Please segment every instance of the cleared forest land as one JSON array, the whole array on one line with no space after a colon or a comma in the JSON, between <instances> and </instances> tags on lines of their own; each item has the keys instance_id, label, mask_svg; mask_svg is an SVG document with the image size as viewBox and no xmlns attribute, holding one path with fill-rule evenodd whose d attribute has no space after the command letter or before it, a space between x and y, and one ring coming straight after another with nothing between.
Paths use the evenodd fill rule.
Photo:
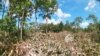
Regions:
<instances>
[{"instance_id":1,"label":"cleared forest land","mask_svg":"<svg viewBox=\"0 0 100 56\"><path fill-rule=\"evenodd\" d=\"M83 32L73 33L65 31L61 32L55 33L54 32L50 32L46 34L47 33L37 32L34 34L28 34L30 35L30 39L28 39L24 41L14 44L13 45L8 47L8 51L7 49L5 53L6 55L17 56L26 56L30 55L35 56L99 56L100 54L100 44L97 43L91 40L91 35L92 37L93 33L87 33Z\"/></svg>"},{"instance_id":2,"label":"cleared forest land","mask_svg":"<svg viewBox=\"0 0 100 56\"><path fill-rule=\"evenodd\" d=\"M100 8L100 0L86 0L88 1L82 0L78 1L70 0L71 1L67 0L0 0L0 56L100 56L100 18L99 14ZM73 3L75 4L72 4Z\"/></svg>"}]
</instances>

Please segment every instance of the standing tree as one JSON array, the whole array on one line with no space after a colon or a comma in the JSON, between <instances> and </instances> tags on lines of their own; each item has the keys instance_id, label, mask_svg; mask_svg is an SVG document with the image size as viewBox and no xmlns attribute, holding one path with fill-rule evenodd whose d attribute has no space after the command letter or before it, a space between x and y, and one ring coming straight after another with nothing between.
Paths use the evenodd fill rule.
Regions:
<instances>
[{"instance_id":1,"label":"standing tree","mask_svg":"<svg viewBox=\"0 0 100 56\"><path fill-rule=\"evenodd\" d=\"M83 19L82 17L76 17L76 20L75 18L77 28L80 28L80 23L82 23Z\"/></svg>"},{"instance_id":2,"label":"standing tree","mask_svg":"<svg viewBox=\"0 0 100 56\"><path fill-rule=\"evenodd\" d=\"M28 0L9 0L10 3L9 16L12 16L15 15L14 17L17 17L15 19L17 18L20 19L18 20L19 22L18 24L20 23L20 40L24 39L22 37L23 37L23 31L25 27L25 24L26 24L26 20L29 15L31 14L32 2ZM19 20L20 20L20 21Z\"/></svg>"},{"instance_id":3,"label":"standing tree","mask_svg":"<svg viewBox=\"0 0 100 56\"><path fill-rule=\"evenodd\" d=\"M71 28L71 24L67 19L65 26L64 25L64 30L68 30L67 31L69 30L70 32Z\"/></svg>"},{"instance_id":4,"label":"standing tree","mask_svg":"<svg viewBox=\"0 0 100 56\"><path fill-rule=\"evenodd\" d=\"M83 19L82 17L76 17L74 22L72 23L75 25L75 29L78 31L79 28L80 30L80 23L82 23Z\"/></svg>"},{"instance_id":5,"label":"standing tree","mask_svg":"<svg viewBox=\"0 0 100 56\"><path fill-rule=\"evenodd\" d=\"M94 24L98 22L97 18L94 14L90 14L87 18L87 20L93 21L91 22L94 23Z\"/></svg>"},{"instance_id":6,"label":"standing tree","mask_svg":"<svg viewBox=\"0 0 100 56\"><path fill-rule=\"evenodd\" d=\"M96 16L92 14L90 14L87 18L87 20L91 21L91 23L88 28L91 30L97 30L97 27L99 23Z\"/></svg>"},{"instance_id":7,"label":"standing tree","mask_svg":"<svg viewBox=\"0 0 100 56\"><path fill-rule=\"evenodd\" d=\"M4 2L2 0L2 21L3 23L4 11ZM3 29L3 25L2 23L2 27Z\"/></svg>"},{"instance_id":8,"label":"standing tree","mask_svg":"<svg viewBox=\"0 0 100 56\"><path fill-rule=\"evenodd\" d=\"M37 13L42 11L40 11L41 1L39 0L31 0L33 3L34 9L35 21L35 33L37 28L37 22L38 24L37 19Z\"/></svg>"},{"instance_id":9,"label":"standing tree","mask_svg":"<svg viewBox=\"0 0 100 56\"><path fill-rule=\"evenodd\" d=\"M52 14L56 11L57 7L57 1L55 0L35 0L35 2L37 6L38 9L36 9L40 11L40 14L39 15L43 17L44 20L45 18L46 22L46 26L48 22L48 19L50 19ZM47 33L47 28L46 31Z\"/></svg>"},{"instance_id":10,"label":"standing tree","mask_svg":"<svg viewBox=\"0 0 100 56\"><path fill-rule=\"evenodd\" d=\"M60 22L59 25L59 30L62 31L64 27L63 22Z\"/></svg>"},{"instance_id":11,"label":"standing tree","mask_svg":"<svg viewBox=\"0 0 100 56\"><path fill-rule=\"evenodd\" d=\"M0 12L2 12L2 21L3 23L4 12L4 6L5 8L4 3L4 1L2 0L0 0ZM1 30L3 28L3 24L1 26Z\"/></svg>"}]
</instances>

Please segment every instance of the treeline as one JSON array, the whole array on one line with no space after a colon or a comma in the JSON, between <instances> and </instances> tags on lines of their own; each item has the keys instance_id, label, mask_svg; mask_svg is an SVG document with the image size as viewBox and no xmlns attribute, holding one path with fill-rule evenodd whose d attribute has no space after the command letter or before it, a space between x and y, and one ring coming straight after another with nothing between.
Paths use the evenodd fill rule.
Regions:
<instances>
[{"instance_id":1,"label":"treeline","mask_svg":"<svg viewBox=\"0 0 100 56\"><path fill-rule=\"evenodd\" d=\"M89 22L89 25L87 27L85 26L86 27L82 26L79 25L83 22L83 18L81 17L76 17L74 21L73 19L73 22L66 21L66 22L64 25L63 22L58 23L60 24L54 25L53 23L46 25L47 24L42 24L40 28L41 31L42 29L42 32L47 32L45 31L50 32L55 32L68 31L75 33L82 32L86 32L91 34L92 35L91 38L93 41L98 42L100 43L100 20L96 15L92 14L88 15L90 16L86 16L88 17L84 19L85 21ZM83 27L84 27L84 28L83 29Z\"/></svg>"},{"instance_id":2,"label":"treeline","mask_svg":"<svg viewBox=\"0 0 100 56\"><path fill-rule=\"evenodd\" d=\"M12 55L8 55L4 54L6 55L3 54L8 50L12 49L14 43L15 44L21 42L23 42L28 39L30 38L29 32L30 34L34 34L36 33L30 33L30 27L32 26L33 28L33 25L30 24L29 20L33 19L36 20L36 24L37 22L38 17L40 17L44 19L49 18L47 19L51 18L51 14L52 16L57 9L58 4L57 6L57 0L0 0L0 12L1 16L0 21L0 56L10 56ZM32 19L33 13L35 17L33 18Z\"/></svg>"},{"instance_id":3,"label":"treeline","mask_svg":"<svg viewBox=\"0 0 100 56\"><path fill-rule=\"evenodd\" d=\"M37 21L34 23L38 23L37 22L38 17L40 17L44 19L48 18L49 19L51 18L51 14L52 16L57 9L58 4L57 6L57 0L8 0L10 1L6 0L8 1L1 0L0 3L0 12L2 15L1 14L0 25L0 34L1 32L0 40L1 42L5 42L9 44L15 43L21 41L22 41L28 38L25 36L28 34L25 34L29 31L31 26L33 26L29 21L32 19L34 19ZM34 13L34 16L36 17L32 18L32 17Z\"/></svg>"},{"instance_id":4,"label":"treeline","mask_svg":"<svg viewBox=\"0 0 100 56\"><path fill-rule=\"evenodd\" d=\"M51 31L52 32L68 31L77 32L81 31L85 31L89 32L94 31L97 33L99 33L100 29L100 23L98 19L99 19L98 17L92 14L88 16L85 20L92 21L92 23L90 23L88 27L84 29L80 27L80 25L83 21L84 19L81 17L80 16L75 18L76 19L72 22L70 22L66 21L66 24L63 24L62 22L56 25L54 25L51 23L52 24L47 24L48 19L51 19L51 15L53 15L57 9L58 8L57 1L55 0L50 0L52 1L46 0L42 0L44 1L38 0L31 1L27 0L20 0L16 1L18 0L12 1L14 0L9 0L9 4L10 3L8 11L5 11L5 8L0 9L2 10L2 19L0 19L0 23L1 27L0 25L1 37L0 35L1 39L0 41L1 41L5 42L4 41L8 43L11 42L16 42L21 41L25 39L26 39L28 38L24 36L28 35L26 33L32 29L33 31L33 28L38 28L39 31L43 30L41 31L45 32L46 32L46 33ZM35 26L37 25L34 26L34 23L29 22L28 20L33 19L32 18L32 14L34 14L35 18L33 18L34 19L36 20L35 24L37 24L37 19L40 19L37 17L40 17L44 19L45 21L46 19L46 24L38 25L40 27Z\"/></svg>"},{"instance_id":5,"label":"treeline","mask_svg":"<svg viewBox=\"0 0 100 56\"><path fill-rule=\"evenodd\" d=\"M53 23L46 25L47 24L42 24L40 28L40 30L44 31L44 33L46 29L49 31L56 32L65 31L63 30L75 32L82 31L90 32L95 31L99 31L100 29L100 25L99 18L96 16L92 14L91 14L85 19L84 19L87 23L88 22L89 25L87 26L83 26L79 25L83 22L83 19L82 17L76 17L74 21L73 19L73 22L66 21L65 25L63 22L61 22L58 24L54 25ZM84 24L85 23L83 23L83 24Z\"/></svg>"}]
</instances>

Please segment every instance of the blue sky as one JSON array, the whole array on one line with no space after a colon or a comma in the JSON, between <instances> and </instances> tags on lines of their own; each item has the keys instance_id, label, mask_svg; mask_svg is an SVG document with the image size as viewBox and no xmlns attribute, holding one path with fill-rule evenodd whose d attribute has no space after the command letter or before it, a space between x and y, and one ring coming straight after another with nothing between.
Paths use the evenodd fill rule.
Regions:
<instances>
[{"instance_id":1,"label":"blue sky","mask_svg":"<svg viewBox=\"0 0 100 56\"><path fill-rule=\"evenodd\" d=\"M90 14L94 14L99 17L100 12L99 14L100 11L100 7L99 3L98 3L94 0L58 0L59 8L60 9L65 13L68 14L72 15L70 17L65 19L66 20L72 21L76 18L74 17L80 16L84 18L85 18Z\"/></svg>"},{"instance_id":2,"label":"blue sky","mask_svg":"<svg viewBox=\"0 0 100 56\"><path fill-rule=\"evenodd\" d=\"M57 0L58 2L58 8L57 13L56 11L53 18L52 16L52 19L47 21L50 23L52 23L57 24L61 22L61 20L64 24L66 21L67 20L71 22L77 17L80 16L83 18L87 18L89 14L94 14L98 17L100 18L99 14L100 15L99 11L100 13L100 4L94 0ZM80 26L84 26L84 27L88 26L90 22L85 20L80 24ZM41 20L38 20L39 23ZM44 23L46 22L44 21L43 21Z\"/></svg>"},{"instance_id":3,"label":"blue sky","mask_svg":"<svg viewBox=\"0 0 100 56\"><path fill-rule=\"evenodd\" d=\"M89 14L94 14L98 17L100 18L100 4L94 0L58 0L58 9L56 13L55 12L56 17L54 17L50 20L50 24L52 21L55 25L56 24L62 21L63 22L65 23L66 21L67 20L71 22L78 16L80 16L84 18L88 17ZM89 22L85 20L79 25L86 27L88 24L89 26Z\"/></svg>"},{"instance_id":4,"label":"blue sky","mask_svg":"<svg viewBox=\"0 0 100 56\"><path fill-rule=\"evenodd\" d=\"M100 18L100 12L99 14L100 10L100 3L99 3L94 0L57 0L58 2L58 8L56 12L55 12L53 16L49 21L48 19L48 23L52 23L57 24L61 22L65 23L66 21L67 20L71 22L78 16L80 16L84 18L88 17L89 14L94 14L98 17ZM81 24L81 26L86 26L90 23L89 22L84 20ZM44 21L41 17L39 17L38 22L41 23L45 23L45 19ZM10 6L7 4L9 4L9 0L3 0L8 2L4 4L6 4L6 7ZM32 17L33 18L32 21L35 21L34 17L34 13Z\"/></svg>"}]
</instances>

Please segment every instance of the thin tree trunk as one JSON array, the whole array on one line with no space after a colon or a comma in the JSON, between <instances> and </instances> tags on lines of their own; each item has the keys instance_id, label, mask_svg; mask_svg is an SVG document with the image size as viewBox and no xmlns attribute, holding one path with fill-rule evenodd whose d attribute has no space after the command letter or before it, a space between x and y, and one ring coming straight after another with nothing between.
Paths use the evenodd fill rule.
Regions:
<instances>
[{"instance_id":1,"label":"thin tree trunk","mask_svg":"<svg viewBox=\"0 0 100 56\"><path fill-rule=\"evenodd\" d=\"M3 23L4 11L4 6L3 5L4 5L2 0L2 27L3 29Z\"/></svg>"},{"instance_id":2,"label":"thin tree trunk","mask_svg":"<svg viewBox=\"0 0 100 56\"><path fill-rule=\"evenodd\" d=\"M20 19L18 19L18 31L19 29L20 21L19 23Z\"/></svg>"},{"instance_id":3,"label":"thin tree trunk","mask_svg":"<svg viewBox=\"0 0 100 56\"><path fill-rule=\"evenodd\" d=\"M5 10L4 12L4 5L3 7L4 3L2 0L2 25L1 29L3 29L3 22L4 14ZM5 36L6 36L6 32L4 31Z\"/></svg>"},{"instance_id":4,"label":"thin tree trunk","mask_svg":"<svg viewBox=\"0 0 100 56\"><path fill-rule=\"evenodd\" d=\"M20 39L22 42L23 38L23 21L22 23L24 16L24 10L23 12L20 24L20 30L21 30L20 35Z\"/></svg>"},{"instance_id":5,"label":"thin tree trunk","mask_svg":"<svg viewBox=\"0 0 100 56\"><path fill-rule=\"evenodd\" d=\"M3 19L4 15L4 11L3 9L2 16L2 29L3 27Z\"/></svg>"},{"instance_id":6,"label":"thin tree trunk","mask_svg":"<svg viewBox=\"0 0 100 56\"><path fill-rule=\"evenodd\" d=\"M20 40L22 40L22 22L20 22ZM22 18L21 19L22 21Z\"/></svg>"},{"instance_id":7,"label":"thin tree trunk","mask_svg":"<svg viewBox=\"0 0 100 56\"><path fill-rule=\"evenodd\" d=\"M35 24L36 22L35 27L35 34L36 32L37 24L37 20L36 11L35 9Z\"/></svg>"},{"instance_id":8,"label":"thin tree trunk","mask_svg":"<svg viewBox=\"0 0 100 56\"><path fill-rule=\"evenodd\" d=\"M48 18L46 18L46 34L48 32L47 27L48 29Z\"/></svg>"}]
</instances>

